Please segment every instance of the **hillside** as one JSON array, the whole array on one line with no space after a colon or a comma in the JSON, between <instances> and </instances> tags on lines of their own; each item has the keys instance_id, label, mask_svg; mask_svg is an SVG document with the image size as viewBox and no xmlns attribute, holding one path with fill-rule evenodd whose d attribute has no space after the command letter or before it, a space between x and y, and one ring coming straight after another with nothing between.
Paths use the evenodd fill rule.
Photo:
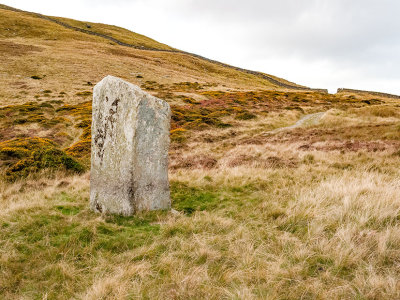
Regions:
<instances>
[{"instance_id":1,"label":"hillside","mask_svg":"<svg viewBox=\"0 0 400 300\"><path fill-rule=\"evenodd\" d=\"M61 92L66 84L69 88L71 93L81 91L87 82L97 82L106 75L111 73L142 86L147 81L154 81L160 84L170 84L182 82L197 82L201 85L213 85L222 90L232 89L236 90L249 89L278 89L282 85L295 88L299 86L266 74L250 74L225 65L182 52L143 36L115 26L83 22L62 18L51 18L31 13L11 10L5 6L0 6L0 37L4 38L0 46L2 70L2 75L7 84L8 88L2 91L2 97L7 99L7 103L20 103L19 98L34 97L39 91L47 86L57 87L56 92ZM82 32L54 23L56 21L88 32ZM121 42L124 46L118 45L115 41L92 34L100 34ZM41 82L32 81L32 76L44 77ZM75 101L69 97L68 97L66 101ZM262 77L268 75L269 80Z\"/></svg>"},{"instance_id":2,"label":"hillside","mask_svg":"<svg viewBox=\"0 0 400 300\"><path fill-rule=\"evenodd\" d=\"M0 299L400 299L400 201L400 99L387 94L344 89L334 95L304 87L270 75L233 67L182 51L119 27L35 14L0 5L0 248ZM94 214L88 207L90 174L91 102L93 85L109 74L120 77L169 102L172 110L169 170L172 206L176 212L149 212L127 217Z\"/></svg>"}]
</instances>

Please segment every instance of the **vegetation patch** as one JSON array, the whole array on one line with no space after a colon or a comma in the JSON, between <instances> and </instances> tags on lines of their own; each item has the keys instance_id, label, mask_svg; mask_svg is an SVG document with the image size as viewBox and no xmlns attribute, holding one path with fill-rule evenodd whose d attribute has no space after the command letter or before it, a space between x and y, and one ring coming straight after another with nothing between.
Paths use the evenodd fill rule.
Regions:
<instances>
[{"instance_id":1,"label":"vegetation patch","mask_svg":"<svg viewBox=\"0 0 400 300\"><path fill-rule=\"evenodd\" d=\"M176 91L187 92L191 92L200 90L203 88L201 84L197 82L180 82L178 83L173 83L171 87L172 90Z\"/></svg>"},{"instance_id":2,"label":"vegetation patch","mask_svg":"<svg viewBox=\"0 0 400 300\"><path fill-rule=\"evenodd\" d=\"M81 173L85 170L83 166L63 151L57 148L56 144L50 140L39 138L18 138L0 143L0 155L3 161L3 165L7 166L5 177L7 180L12 181L19 179L46 169L55 170L64 170L77 173Z\"/></svg>"},{"instance_id":3,"label":"vegetation patch","mask_svg":"<svg viewBox=\"0 0 400 300\"><path fill-rule=\"evenodd\" d=\"M107 217L98 221L98 215L90 212L80 204L58 204L52 205L46 210L41 210L24 214L17 214L7 217L9 223L3 223L0 238L0 244L8 240L8 248L13 254L13 258L2 264L2 271L8 279L2 281L2 287L0 295L6 290L17 290L32 297L37 298L44 292L52 299L59 298L59 291L63 288L63 298L69 298L84 286L83 278L89 275L87 270L92 268L104 257L110 259L114 256L142 246L150 244L159 233L159 225L153 223L157 216L153 214L133 217ZM69 271L60 266L65 263L78 272L75 276L71 276ZM91 221L82 223L82 218ZM74 287L64 289L65 285ZM82 281L81 284L75 285L77 281Z\"/></svg>"},{"instance_id":4,"label":"vegetation patch","mask_svg":"<svg viewBox=\"0 0 400 300\"><path fill-rule=\"evenodd\" d=\"M85 97L93 95L92 94L92 92L90 91L84 91L76 93L76 96L81 96Z\"/></svg>"},{"instance_id":5,"label":"vegetation patch","mask_svg":"<svg viewBox=\"0 0 400 300\"><path fill-rule=\"evenodd\" d=\"M212 209L217 207L219 202L219 198L217 194L213 191L200 189L201 188L192 187L185 183L179 182L171 182L171 191L172 205L177 211L182 211L190 216L194 211L200 211L205 210Z\"/></svg>"},{"instance_id":6,"label":"vegetation patch","mask_svg":"<svg viewBox=\"0 0 400 300\"><path fill-rule=\"evenodd\" d=\"M187 130L183 129L185 128L177 128L170 131L170 136L171 142L176 143L182 143L186 141L187 140L186 133Z\"/></svg>"},{"instance_id":7,"label":"vegetation patch","mask_svg":"<svg viewBox=\"0 0 400 300\"><path fill-rule=\"evenodd\" d=\"M245 112L238 113L235 117L236 119L243 120L248 120L255 119L256 117L256 115L249 112L247 111L243 111Z\"/></svg>"},{"instance_id":8,"label":"vegetation patch","mask_svg":"<svg viewBox=\"0 0 400 300\"><path fill-rule=\"evenodd\" d=\"M75 143L69 147L65 149L65 152L69 155L78 158L90 158L91 150L91 139L84 139L86 140L81 140Z\"/></svg>"}]
</instances>

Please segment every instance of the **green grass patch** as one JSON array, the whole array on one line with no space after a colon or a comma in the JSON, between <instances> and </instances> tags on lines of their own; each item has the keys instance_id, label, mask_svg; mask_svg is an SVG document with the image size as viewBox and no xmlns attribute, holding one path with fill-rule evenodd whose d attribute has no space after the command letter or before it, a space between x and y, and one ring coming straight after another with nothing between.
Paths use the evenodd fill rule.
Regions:
<instances>
[{"instance_id":1,"label":"green grass patch","mask_svg":"<svg viewBox=\"0 0 400 300\"><path fill-rule=\"evenodd\" d=\"M185 183L179 182L171 182L171 191L172 205L174 209L178 210L190 215L195 211L209 210L214 209L219 205L220 199L217 193L211 190L207 190L195 187L192 187Z\"/></svg>"},{"instance_id":2,"label":"green grass patch","mask_svg":"<svg viewBox=\"0 0 400 300\"><path fill-rule=\"evenodd\" d=\"M111 216L100 217L87 208L87 198L63 192L52 197L48 207L25 210L8 217L1 222L0 245L13 256L3 262L0 268L3 275L8 280L2 280L2 286L0 290L0 299L3 291L18 291L22 294L29 295L29 298L35 299L48 292L48 299L58 299L57 291L63 288L63 298L69 298L80 289L87 285L81 279L91 280L91 275L87 270L95 268L97 260L106 257L112 260L113 256L151 243L160 231L160 225L154 223L166 213L164 212L143 213L133 217ZM68 199L76 203L65 204ZM74 285L74 289L67 289L70 284ZM68 270L74 270L74 277ZM59 266L68 264L68 268ZM52 205L53 201L57 203Z\"/></svg>"}]
</instances>

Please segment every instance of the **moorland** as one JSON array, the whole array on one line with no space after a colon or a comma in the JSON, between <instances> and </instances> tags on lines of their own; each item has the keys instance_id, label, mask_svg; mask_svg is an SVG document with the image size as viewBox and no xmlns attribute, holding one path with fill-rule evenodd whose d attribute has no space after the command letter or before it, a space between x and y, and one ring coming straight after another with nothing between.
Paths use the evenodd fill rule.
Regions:
<instances>
[{"instance_id":1,"label":"moorland","mask_svg":"<svg viewBox=\"0 0 400 300\"><path fill-rule=\"evenodd\" d=\"M268 74L246 71L184 52L119 27L46 16L20 11L1 5L0 10L0 228L0 298L7 299L330 299L400 299L400 99L359 92L341 92L334 94L308 88ZM145 212L129 217L96 214L89 209L91 102L93 85L109 74L120 77L169 102L172 110L169 172L173 212Z\"/></svg>"}]
</instances>

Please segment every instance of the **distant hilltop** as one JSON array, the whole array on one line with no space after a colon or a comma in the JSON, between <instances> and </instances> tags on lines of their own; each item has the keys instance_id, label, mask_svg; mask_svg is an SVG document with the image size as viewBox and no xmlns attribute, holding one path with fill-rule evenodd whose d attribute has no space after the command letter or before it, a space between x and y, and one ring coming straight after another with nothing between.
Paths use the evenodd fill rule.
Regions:
<instances>
[{"instance_id":1,"label":"distant hilltop","mask_svg":"<svg viewBox=\"0 0 400 300\"><path fill-rule=\"evenodd\" d=\"M400 96L391 94L378 92L370 91L359 90L355 89L339 88L337 91L337 93L346 93L363 94L367 94L380 97L383 97L395 99L400 99Z\"/></svg>"}]
</instances>

